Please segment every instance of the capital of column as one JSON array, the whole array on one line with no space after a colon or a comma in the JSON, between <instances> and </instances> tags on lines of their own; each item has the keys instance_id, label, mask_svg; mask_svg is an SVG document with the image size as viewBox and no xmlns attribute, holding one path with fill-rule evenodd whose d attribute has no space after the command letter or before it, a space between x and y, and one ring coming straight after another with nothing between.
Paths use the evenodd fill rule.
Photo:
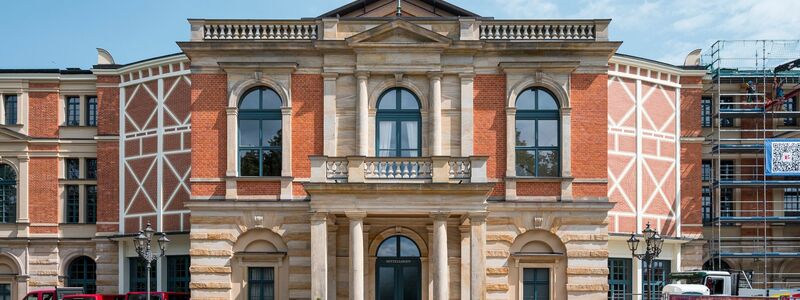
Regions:
<instances>
[{"instance_id":1,"label":"capital of column","mask_svg":"<svg viewBox=\"0 0 800 300\"><path fill-rule=\"evenodd\" d=\"M281 114L285 116L287 116L291 115L292 111L292 109L293 108L284 106L285 107L281 107Z\"/></svg>"},{"instance_id":2,"label":"capital of column","mask_svg":"<svg viewBox=\"0 0 800 300\"><path fill-rule=\"evenodd\" d=\"M474 80L475 74L473 73L459 73L458 75L461 80L464 81L470 81Z\"/></svg>"},{"instance_id":3,"label":"capital of column","mask_svg":"<svg viewBox=\"0 0 800 300\"><path fill-rule=\"evenodd\" d=\"M428 72L427 74L428 78L432 79L433 80L439 80L442 78L443 74L442 72Z\"/></svg>"},{"instance_id":4,"label":"capital of column","mask_svg":"<svg viewBox=\"0 0 800 300\"><path fill-rule=\"evenodd\" d=\"M238 108L234 107L230 107L226 108L226 114L229 115L237 115L238 113Z\"/></svg>"},{"instance_id":5,"label":"capital of column","mask_svg":"<svg viewBox=\"0 0 800 300\"><path fill-rule=\"evenodd\" d=\"M517 108L515 107L507 107L506 110L506 114L509 115L516 115Z\"/></svg>"},{"instance_id":6,"label":"capital of column","mask_svg":"<svg viewBox=\"0 0 800 300\"><path fill-rule=\"evenodd\" d=\"M322 75L323 79L327 81L330 80L335 80L337 79L339 74L338 73L330 72L323 72Z\"/></svg>"},{"instance_id":7,"label":"capital of column","mask_svg":"<svg viewBox=\"0 0 800 300\"><path fill-rule=\"evenodd\" d=\"M367 215L368 214L364 211L349 211L344 214L352 221L360 221L364 219Z\"/></svg>"},{"instance_id":8,"label":"capital of column","mask_svg":"<svg viewBox=\"0 0 800 300\"><path fill-rule=\"evenodd\" d=\"M324 212L314 212L310 218L311 221L314 222L325 222L327 221L328 213Z\"/></svg>"},{"instance_id":9,"label":"capital of column","mask_svg":"<svg viewBox=\"0 0 800 300\"><path fill-rule=\"evenodd\" d=\"M367 80L369 76L369 72L364 71L360 71L355 73L356 78L360 80Z\"/></svg>"},{"instance_id":10,"label":"capital of column","mask_svg":"<svg viewBox=\"0 0 800 300\"><path fill-rule=\"evenodd\" d=\"M436 221L441 221L445 220L450 216L450 212L432 212L431 214L430 212L430 217Z\"/></svg>"},{"instance_id":11,"label":"capital of column","mask_svg":"<svg viewBox=\"0 0 800 300\"><path fill-rule=\"evenodd\" d=\"M488 212L482 211L479 211L475 212L470 212L468 213L468 217L470 221L471 224L478 224L483 223L485 222L488 215Z\"/></svg>"}]
</instances>

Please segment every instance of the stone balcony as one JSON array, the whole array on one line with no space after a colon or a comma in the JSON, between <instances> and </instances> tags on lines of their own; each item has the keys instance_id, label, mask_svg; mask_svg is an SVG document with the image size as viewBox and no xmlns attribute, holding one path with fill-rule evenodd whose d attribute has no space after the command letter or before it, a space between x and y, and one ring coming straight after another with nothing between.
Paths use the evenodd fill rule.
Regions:
<instances>
[{"instance_id":1,"label":"stone balcony","mask_svg":"<svg viewBox=\"0 0 800 300\"><path fill-rule=\"evenodd\" d=\"M311 156L311 175L310 182L315 183L487 183L486 168L487 157L474 156L470 157L449 157L445 156L427 157L371 157L355 156L341 157Z\"/></svg>"}]
</instances>

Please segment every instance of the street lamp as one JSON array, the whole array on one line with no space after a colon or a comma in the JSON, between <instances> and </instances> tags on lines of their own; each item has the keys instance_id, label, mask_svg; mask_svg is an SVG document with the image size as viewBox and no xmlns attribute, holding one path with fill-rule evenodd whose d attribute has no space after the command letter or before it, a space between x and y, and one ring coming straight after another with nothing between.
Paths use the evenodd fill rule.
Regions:
<instances>
[{"instance_id":1,"label":"street lamp","mask_svg":"<svg viewBox=\"0 0 800 300\"><path fill-rule=\"evenodd\" d=\"M147 292L147 300L150 300L150 274L152 262L157 260L165 255L167 247L170 241L163 232L159 233L160 237L157 241L160 252L157 256L152 250L151 247L152 238L157 233L153 230L149 220L146 227L143 231L140 230L138 234L134 239L134 243L135 249L140 258L142 258L146 263L146 272L147 282L146 286Z\"/></svg>"},{"instance_id":2,"label":"street lamp","mask_svg":"<svg viewBox=\"0 0 800 300\"><path fill-rule=\"evenodd\" d=\"M649 222L648 222L645 229L641 232L645 240L646 246L645 252L640 254L635 253L640 241L633 232L627 242L628 246L632 254L632 256L640 260L645 263L645 267L647 280L646 300L651 300L651 284L653 267L652 264L654 260L658 257L661 252L664 240L659 233L652 229Z\"/></svg>"}]
</instances>

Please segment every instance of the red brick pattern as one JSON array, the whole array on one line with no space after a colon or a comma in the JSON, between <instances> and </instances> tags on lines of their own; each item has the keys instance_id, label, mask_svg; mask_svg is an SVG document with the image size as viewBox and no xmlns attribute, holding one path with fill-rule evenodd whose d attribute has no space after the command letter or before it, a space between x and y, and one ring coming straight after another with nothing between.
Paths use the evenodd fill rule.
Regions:
<instances>
[{"instance_id":1,"label":"red brick pattern","mask_svg":"<svg viewBox=\"0 0 800 300\"><path fill-rule=\"evenodd\" d=\"M608 76L604 74L573 74L571 77L570 104L572 108L571 115L571 158L563 159L571 159L572 175L576 178L607 178L608 147L607 143L608 93ZM573 194L576 198L581 197L607 197L607 184L583 184L573 186Z\"/></svg>"},{"instance_id":2,"label":"red brick pattern","mask_svg":"<svg viewBox=\"0 0 800 300\"><path fill-rule=\"evenodd\" d=\"M488 156L487 167L487 176L491 179L501 179L505 178L506 164L506 78L504 74L497 75L476 75L474 79L474 154L480 156ZM492 196L504 196L504 184L498 183L490 194Z\"/></svg>"},{"instance_id":3,"label":"red brick pattern","mask_svg":"<svg viewBox=\"0 0 800 300\"><path fill-rule=\"evenodd\" d=\"M98 141L97 146L98 174L97 223L114 222L118 222L119 216L119 165L118 161L119 157L119 146L117 141ZM102 224L97 224L97 232L115 232L119 230L118 225Z\"/></svg>"},{"instance_id":4,"label":"red brick pattern","mask_svg":"<svg viewBox=\"0 0 800 300\"><path fill-rule=\"evenodd\" d=\"M119 132L119 114L120 110L119 105L119 87L97 87L98 107L98 135L117 135ZM118 84L120 80L119 76L98 76L97 81L98 85L105 85Z\"/></svg>"},{"instance_id":5,"label":"red brick pattern","mask_svg":"<svg viewBox=\"0 0 800 300\"><path fill-rule=\"evenodd\" d=\"M701 177L702 173L701 167L702 161L702 144L696 143L683 143L681 146L681 168L680 172L681 182L681 221L683 225L695 224L693 225L702 224L702 181ZM702 227L699 226L682 227L682 234L702 234Z\"/></svg>"},{"instance_id":6,"label":"red brick pattern","mask_svg":"<svg viewBox=\"0 0 800 300\"><path fill-rule=\"evenodd\" d=\"M281 187L279 182L263 182L257 181L253 182L241 181L237 183L237 191L238 195L245 196L272 195L280 195Z\"/></svg>"},{"instance_id":7,"label":"red brick pattern","mask_svg":"<svg viewBox=\"0 0 800 300\"><path fill-rule=\"evenodd\" d=\"M516 183L516 190L517 196L561 196L561 183L556 182L554 183L539 183L521 182Z\"/></svg>"},{"instance_id":8,"label":"red brick pattern","mask_svg":"<svg viewBox=\"0 0 800 300\"><path fill-rule=\"evenodd\" d=\"M311 155L323 155L323 80L322 75L312 74L296 74L292 76L292 173L295 178L306 178L310 177L310 161L308 157Z\"/></svg>"},{"instance_id":9,"label":"red brick pattern","mask_svg":"<svg viewBox=\"0 0 800 300\"><path fill-rule=\"evenodd\" d=\"M29 215L31 223L47 223L54 224L59 223L58 186L58 172L53 170L58 170L58 159L54 157L35 157L30 159L29 164ZM35 228L36 233L53 233L57 232L57 227L34 227L30 229L33 234Z\"/></svg>"},{"instance_id":10,"label":"red brick pattern","mask_svg":"<svg viewBox=\"0 0 800 300\"><path fill-rule=\"evenodd\" d=\"M59 96L56 90L60 87L56 84L30 83L29 88L33 91L29 93L29 127L28 134L33 137L53 138L58 137L58 131L59 125L58 121L59 111ZM54 91L34 91L37 90L52 90Z\"/></svg>"},{"instance_id":11,"label":"red brick pattern","mask_svg":"<svg viewBox=\"0 0 800 300\"><path fill-rule=\"evenodd\" d=\"M191 104L192 139L191 148L194 149L191 160L192 164L192 178L219 178L225 176L226 168L226 130L227 78L225 74L192 74L191 99ZM225 192L224 183L192 184L192 196L224 196Z\"/></svg>"}]
</instances>

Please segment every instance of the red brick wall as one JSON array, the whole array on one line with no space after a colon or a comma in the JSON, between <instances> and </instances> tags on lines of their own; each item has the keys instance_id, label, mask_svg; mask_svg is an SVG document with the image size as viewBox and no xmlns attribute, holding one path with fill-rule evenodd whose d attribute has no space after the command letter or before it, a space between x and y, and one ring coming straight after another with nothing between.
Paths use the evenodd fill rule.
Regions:
<instances>
[{"instance_id":1,"label":"red brick wall","mask_svg":"<svg viewBox=\"0 0 800 300\"><path fill-rule=\"evenodd\" d=\"M506 165L506 77L503 73L498 75L476 75L474 81L474 153L478 156L488 156L487 167L487 176L491 179L501 179L505 177ZM497 183L490 196L504 196L504 183Z\"/></svg>"},{"instance_id":2,"label":"red brick wall","mask_svg":"<svg viewBox=\"0 0 800 300\"><path fill-rule=\"evenodd\" d=\"M97 146L97 156L98 164L97 168L98 176L97 182L98 186L97 205L97 223L115 222L119 222L119 166L118 162L119 156L119 146L117 141L98 141ZM97 224L97 232L118 232L118 225L110 224Z\"/></svg>"},{"instance_id":3,"label":"red brick wall","mask_svg":"<svg viewBox=\"0 0 800 300\"><path fill-rule=\"evenodd\" d=\"M32 224L39 223L46 223L55 224L59 223L58 186L58 159L54 157L35 157L30 159L29 164L29 192L28 197L29 201L29 216ZM51 227L31 227L31 233L58 233L56 225ZM51 146L48 150L55 151L56 146Z\"/></svg>"},{"instance_id":4,"label":"red brick wall","mask_svg":"<svg viewBox=\"0 0 800 300\"><path fill-rule=\"evenodd\" d=\"M310 161L308 157L311 155L323 155L323 80L321 75L315 74L294 74L292 78L292 166L293 176L297 178L306 178L310 177Z\"/></svg>"},{"instance_id":5,"label":"red brick wall","mask_svg":"<svg viewBox=\"0 0 800 300\"><path fill-rule=\"evenodd\" d=\"M53 138L58 136L59 95L56 90L60 87L55 83L31 83L29 87L32 90L29 95L29 127L28 134L33 137L38 137ZM37 90L45 90L43 91L35 91Z\"/></svg>"},{"instance_id":6,"label":"red brick wall","mask_svg":"<svg viewBox=\"0 0 800 300\"><path fill-rule=\"evenodd\" d=\"M227 79L226 74L192 74L191 98L192 112L191 122L192 126L192 173L191 178L219 178L225 176L226 168L226 133ZM201 185L192 184L192 196L224 196L224 183L205 183Z\"/></svg>"},{"instance_id":7,"label":"red brick wall","mask_svg":"<svg viewBox=\"0 0 800 300\"><path fill-rule=\"evenodd\" d=\"M571 115L571 158L563 158L571 160L571 167L572 175L576 178L607 178L607 155L608 147L607 143L608 93L608 76L604 74L573 74L571 77L570 104L572 108ZM573 188L573 196L578 197L607 197L607 184L589 183L574 183Z\"/></svg>"},{"instance_id":8,"label":"red brick wall","mask_svg":"<svg viewBox=\"0 0 800 300\"><path fill-rule=\"evenodd\" d=\"M701 176L702 170L702 145L698 143L681 142L681 164L680 169L681 179L681 225L702 225L702 181ZM702 132L700 120L701 108L702 88L681 88L681 137L700 137ZM702 226L685 226L681 228L682 234L702 234ZM701 85L702 77L681 77L681 84Z\"/></svg>"},{"instance_id":9,"label":"red brick wall","mask_svg":"<svg viewBox=\"0 0 800 300\"><path fill-rule=\"evenodd\" d=\"M541 183L521 182L517 182L516 187L516 192L518 196L561 196L561 183L557 182L553 183Z\"/></svg>"},{"instance_id":10,"label":"red brick wall","mask_svg":"<svg viewBox=\"0 0 800 300\"><path fill-rule=\"evenodd\" d=\"M119 87L101 87L104 85L118 84L120 81L119 76L97 76L97 84L102 86L97 88L98 106L98 135L115 135L119 134L119 100Z\"/></svg>"},{"instance_id":11,"label":"red brick wall","mask_svg":"<svg viewBox=\"0 0 800 300\"><path fill-rule=\"evenodd\" d=\"M257 181L253 182L241 181L237 183L237 194L243 196L275 195L280 195L281 187L279 182L265 182Z\"/></svg>"}]
</instances>

